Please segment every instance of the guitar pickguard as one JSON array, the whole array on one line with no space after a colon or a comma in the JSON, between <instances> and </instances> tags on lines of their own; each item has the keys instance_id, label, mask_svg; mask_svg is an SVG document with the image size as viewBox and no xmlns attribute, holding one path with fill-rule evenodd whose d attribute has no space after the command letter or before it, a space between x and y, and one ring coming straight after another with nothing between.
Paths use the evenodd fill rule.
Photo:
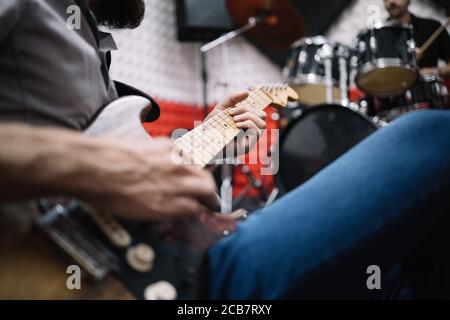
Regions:
<instances>
[{"instance_id":1,"label":"guitar pickguard","mask_svg":"<svg viewBox=\"0 0 450 320\"><path fill-rule=\"evenodd\" d=\"M120 225L131 235L131 242L129 248L122 248L113 244L91 217L84 206L74 200L42 201L41 206L43 213L38 219L38 223L49 236L86 271L97 281L101 281L112 273L137 299L145 299L145 291L148 286L162 281L170 283L176 290L178 299L192 299L196 298L198 266L205 251L213 243L233 231L236 226L236 221L206 214L202 214L195 218L164 221L144 224L125 221L119 221ZM127 257L128 251L135 246L145 244L154 251L155 257L150 270L145 272L140 272L133 269Z\"/></svg>"}]
</instances>

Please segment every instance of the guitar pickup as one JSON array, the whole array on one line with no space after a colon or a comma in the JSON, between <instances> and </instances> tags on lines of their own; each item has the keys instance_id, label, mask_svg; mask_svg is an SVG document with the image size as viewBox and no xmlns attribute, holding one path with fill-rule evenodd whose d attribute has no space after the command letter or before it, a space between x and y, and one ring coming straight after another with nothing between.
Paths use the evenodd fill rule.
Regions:
<instances>
[{"instance_id":1,"label":"guitar pickup","mask_svg":"<svg viewBox=\"0 0 450 320\"><path fill-rule=\"evenodd\" d=\"M37 218L37 223L44 231L48 236L97 281L103 280L110 272L118 269L118 264L117 259L113 253L106 245L99 241L93 232L88 228L79 214L74 213L80 209L77 202L73 201L65 205L58 204L50 206L46 205L46 209L44 213Z\"/></svg>"}]
</instances>

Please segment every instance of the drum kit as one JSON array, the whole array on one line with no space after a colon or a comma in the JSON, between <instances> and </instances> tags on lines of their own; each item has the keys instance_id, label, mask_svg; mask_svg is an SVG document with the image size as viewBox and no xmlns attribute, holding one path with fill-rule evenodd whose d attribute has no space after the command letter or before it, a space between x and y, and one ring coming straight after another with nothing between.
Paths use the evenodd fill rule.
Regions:
<instances>
[{"instance_id":1,"label":"drum kit","mask_svg":"<svg viewBox=\"0 0 450 320\"><path fill-rule=\"evenodd\" d=\"M281 118L282 133L280 143L280 169L277 178L277 183L282 192L288 192L304 182L376 130L407 112L424 109L450 108L449 94L442 78L433 76L425 77L420 75L416 57L416 47L411 26L388 22L383 24L376 25L359 33L354 46L350 47L319 37L303 38L293 44L290 57L284 71L284 76L287 81L301 96L299 103L291 107ZM354 94L355 89L363 94Z\"/></svg>"},{"instance_id":2,"label":"drum kit","mask_svg":"<svg viewBox=\"0 0 450 320\"><path fill-rule=\"evenodd\" d=\"M421 76L419 71L416 44L414 40L412 26L393 22L379 23L360 32L351 46L332 41L322 36L304 37L305 31L303 20L287 0L227 0L227 4L236 23L247 31L246 22L257 16L261 17L259 28L253 29L249 37L262 44L275 49L283 47L291 51L283 73L286 82L297 91L300 97L299 102L286 109L280 114L274 114L282 132L279 144L279 172L276 178L276 184L281 194L289 191L300 185L379 128L385 126L405 113L421 109L450 108L450 97L443 79L435 76ZM432 37L436 38L443 29L435 32ZM422 53L426 48L420 47Z\"/></svg>"}]
</instances>

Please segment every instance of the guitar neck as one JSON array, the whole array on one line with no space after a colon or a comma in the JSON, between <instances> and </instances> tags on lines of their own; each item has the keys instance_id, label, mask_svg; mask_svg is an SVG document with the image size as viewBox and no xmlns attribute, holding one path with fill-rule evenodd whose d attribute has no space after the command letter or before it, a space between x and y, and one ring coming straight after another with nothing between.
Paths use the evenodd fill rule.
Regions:
<instances>
[{"instance_id":1,"label":"guitar neck","mask_svg":"<svg viewBox=\"0 0 450 320\"><path fill-rule=\"evenodd\" d=\"M191 160L191 163L202 168L212 162L215 158L241 131L236 125L228 110L223 111L189 132L175 141L175 145L182 151L184 156ZM263 110L274 101L269 96L260 90L257 90L250 93L247 99L235 105L238 106L245 106L256 109Z\"/></svg>"}]
</instances>

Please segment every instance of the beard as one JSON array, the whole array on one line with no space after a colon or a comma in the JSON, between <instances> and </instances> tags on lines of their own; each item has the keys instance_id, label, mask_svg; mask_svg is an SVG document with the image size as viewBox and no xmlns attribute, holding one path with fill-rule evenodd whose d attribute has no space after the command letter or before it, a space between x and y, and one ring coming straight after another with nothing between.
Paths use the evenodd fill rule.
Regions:
<instances>
[{"instance_id":1,"label":"beard","mask_svg":"<svg viewBox=\"0 0 450 320\"><path fill-rule=\"evenodd\" d=\"M139 26L144 18L145 10L145 4L144 0L97 0L91 5L91 9L95 16L99 25L101 25L115 29L133 29Z\"/></svg>"},{"instance_id":2,"label":"beard","mask_svg":"<svg viewBox=\"0 0 450 320\"><path fill-rule=\"evenodd\" d=\"M393 7L388 8L388 10L387 10L390 16L390 17L395 19L398 18L402 16L404 11L400 8L396 6L391 6Z\"/></svg>"},{"instance_id":3,"label":"beard","mask_svg":"<svg viewBox=\"0 0 450 320\"><path fill-rule=\"evenodd\" d=\"M400 6L391 3L391 4L386 7L386 9L388 12L390 17L394 19L396 19L400 18L405 15L408 11L408 6Z\"/></svg>"}]
</instances>

